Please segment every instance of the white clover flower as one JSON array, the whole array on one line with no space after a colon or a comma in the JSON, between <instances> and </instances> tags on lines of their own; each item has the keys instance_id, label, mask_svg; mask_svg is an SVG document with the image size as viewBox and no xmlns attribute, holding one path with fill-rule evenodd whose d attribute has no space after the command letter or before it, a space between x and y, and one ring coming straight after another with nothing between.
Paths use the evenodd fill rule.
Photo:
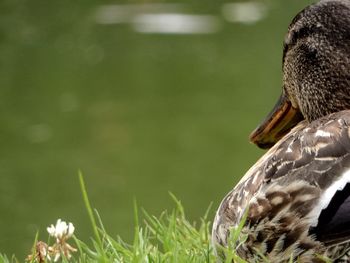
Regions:
<instances>
[{"instance_id":1,"label":"white clover flower","mask_svg":"<svg viewBox=\"0 0 350 263\"><path fill-rule=\"evenodd\" d=\"M75 229L74 225L70 222L68 224L60 219L58 219L55 226L52 224L51 226L47 227L47 230L50 236L54 237L59 240L66 239L70 238L73 234Z\"/></svg>"},{"instance_id":2,"label":"white clover flower","mask_svg":"<svg viewBox=\"0 0 350 263\"><path fill-rule=\"evenodd\" d=\"M51 226L47 227L47 230L50 236L55 238L55 243L51 246L39 240L36 244L35 250L32 254L27 256L26 261L35 262L57 262L61 258L68 259L68 260L72 257L72 253L78 250L66 242L73 234L75 230L74 225L70 222L68 223L59 219L58 219L55 226L52 223Z\"/></svg>"},{"instance_id":3,"label":"white clover flower","mask_svg":"<svg viewBox=\"0 0 350 263\"><path fill-rule=\"evenodd\" d=\"M73 247L66 242L73 234L75 229L74 225L70 222L68 224L60 219L58 219L55 226L52 224L51 226L47 227L47 230L50 236L56 238L56 243L52 246L48 247L49 253L53 258L53 261L56 262L63 256L70 260L71 256L71 253L77 251L77 249Z\"/></svg>"}]
</instances>

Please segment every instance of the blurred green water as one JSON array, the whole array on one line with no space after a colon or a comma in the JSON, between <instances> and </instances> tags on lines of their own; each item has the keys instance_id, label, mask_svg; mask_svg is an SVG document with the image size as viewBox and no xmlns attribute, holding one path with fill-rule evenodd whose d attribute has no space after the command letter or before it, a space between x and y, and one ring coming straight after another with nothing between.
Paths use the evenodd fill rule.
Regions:
<instances>
[{"instance_id":1,"label":"blurred green water","mask_svg":"<svg viewBox=\"0 0 350 263\"><path fill-rule=\"evenodd\" d=\"M218 33L206 35L147 35L134 32L129 25L98 25L93 17L101 2L94 0L73 2L66 0L51 2L44 1L4 0L0 4L0 196L0 251L9 254L16 253L21 261L31 247L36 231L46 238L46 226L61 218L75 223L77 236L87 240L92 233L79 190L77 172L79 168L83 171L92 203L98 209L110 234L119 234L126 240L132 239L133 221L133 197L149 212L156 215L173 205L168 194L170 190L183 202L191 219L198 219L213 201L212 215L223 197L263 152L247 142L248 134L269 110L278 96L281 83L280 65L282 41L290 20L308 1L268 1L268 17L253 25L232 24L222 21L222 28ZM221 19L220 7L224 1L199 1L186 2L188 13L210 13ZM118 2L106 1L111 4Z\"/></svg>"}]
</instances>

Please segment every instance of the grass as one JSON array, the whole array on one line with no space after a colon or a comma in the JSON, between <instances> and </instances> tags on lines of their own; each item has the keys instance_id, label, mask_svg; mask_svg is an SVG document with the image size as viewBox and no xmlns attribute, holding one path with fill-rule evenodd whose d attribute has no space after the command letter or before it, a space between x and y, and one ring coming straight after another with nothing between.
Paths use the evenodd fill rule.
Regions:
<instances>
[{"instance_id":1,"label":"grass","mask_svg":"<svg viewBox=\"0 0 350 263\"><path fill-rule=\"evenodd\" d=\"M132 244L127 244L120 238L115 239L108 235L97 212L93 213L81 174L80 175L80 182L84 200L86 205L94 233L93 247L89 248L85 243L76 239L76 243L80 252L80 259L84 258L83 262L97 261L98 262L183 262L216 262L215 257L210 246L209 235L210 224L207 218L207 213L201 220L199 225L192 224L186 219L184 210L179 200L172 196L176 205L174 209L170 212L164 212L158 217L152 216L143 210L144 225L139 224L139 212L137 208L136 201L134 206L135 222L135 230L134 239Z\"/></svg>"},{"instance_id":2,"label":"grass","mask_svg":"<svg viewBox=\"0 0 350 263\"><path fill-rule=\"evenodd\" d=\"M208 219L209 208L204 216L196 223L189 222L186 218L185 212L181 203L174 195L170 194L171 198L174 200L175 206L171 211L165 211L158 217L151 215L142 209L139 217L139 210L136 202L134 203L135 227L133 242L129 244L125 242L119 237L113 237L108 234L97 211L92 209L82 175L79 173L80 184L83 197L91 224L93 235L90 242L83 242L73 235L72 240L66 240L77 250L68 261L63 252L58 262L77 262L81 263L90 262L104 262L137 263L141 262L158 263L164 262L169 263L179 263L183 262L196 263L213 263L217 262L217 258L214 253L210 240L210 235L211 223ZM52 262L46 259L39 259L37 245L40 239L37 235L34 241L32 257L26 261L34 263L39 262ZM234 252L222 249L227 257L225 262L245 262L238 257ZM15 257L9 258L6 255L0 254L0 263L20 262ZM236 243L239 235L233 234L232 242ZM47 244L53 243L56 240L49 240Z\"/></svg>"},{"instance_id":3,"label":"grass","mask_svg":"<svg viewBox=\"0 0 350 263\"><path fill-rule=\"evenodd\" d=\"M174 195L170 194L175 204L174 208L171 212L165 211L158 217L153 216L142 209L142 224L139 220L139 211L136 202L134 202L135 228L133 243L129 244L123 241L119 236L114 238L108 234L97 211L92 209L88 196L82 174L79 174L80 185L84 201L92 227L93 236L89 244L80 240L74 235L70 241L73 245L68 244L69 237L61 239L63 244L57 251L56 256L59 254L58 262L72 262L87 263L91 262L142 263L214 263L218 262L218 258L215 254L210 241L210 235L211 223L208 219L208 210L198 223L192 223L187 220L184 209L181 203ZM246 212L237 228L231 230L227 248L218 248L218 253L225 258L223 263L248 263L237 255L236 249L245 242L246 236L242 234L242 230L245 224L247 214ZM26 261L32 263L55 262L55 255L50 249L57 247L57 240L49 241L46 243L40 241L37 233L32 250L32 255L29 255ZM13 256L10 258L5 255L0 253L0 263L10 263L21 262ZM264 256L257 252L255 262L270 263ZM325 262L330 263L329 259L321 257L319 258ZM44 245L45 249L44 253L39 247ZM290 263L295 262L291 254ZM47 255L51 255L51 259L48 259ZM67 247L69 251L67 254Z\"/></svg>"}]
</instances>

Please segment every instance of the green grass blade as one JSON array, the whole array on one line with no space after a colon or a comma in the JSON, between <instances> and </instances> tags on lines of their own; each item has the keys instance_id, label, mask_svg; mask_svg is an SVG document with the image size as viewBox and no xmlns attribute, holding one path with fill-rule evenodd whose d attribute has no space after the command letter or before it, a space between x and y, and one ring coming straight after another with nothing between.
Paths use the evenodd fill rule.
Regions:
<instances>
[{"instance_id":1,"label":"green grass blade","mask_svg":"<svg viewBox=\"0 0 350 263\"><path fill-rule=\"evenodd\" d=\"M103 254L103 245L101 237L100 237L98 229L91 205L90 201L89 200L85 184L81 171L79 171L79 178L80 186L84 202L86 208L88 213L89 219L90 219L94 234L97 242Z\"/></svg>"}]
</instances>

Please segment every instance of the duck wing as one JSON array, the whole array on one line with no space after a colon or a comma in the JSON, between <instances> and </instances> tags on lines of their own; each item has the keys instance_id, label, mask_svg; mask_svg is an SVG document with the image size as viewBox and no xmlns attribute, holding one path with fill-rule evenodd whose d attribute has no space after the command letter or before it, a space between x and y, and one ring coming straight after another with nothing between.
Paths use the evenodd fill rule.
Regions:
<instances>
[{"instance_id":1,"label":"duck wing","mask_svg":"<svg viewBox=\"0 0 350 263\"><path fill-rule=\"evenodd\" d=\"M232 191L225 198L221 204L213 224L213 241L225 246L229 235L229 229L237 225L240 221L246 208L249 207L248 217L244 232L248 234L247 242L238 251L244 258L249 258L249 254L253 255L255 250L259 250L273 262L281 262L288 261L292 252L298 257L303 257L304 262L317 262L312 260L315 253L324 254L334 259L341 257L345 252L339 252L344 250L350 237L350 111L342 111L319 119L309 124L302 122L265 154L246 174Z\"/></svg>"}]
</instances>

